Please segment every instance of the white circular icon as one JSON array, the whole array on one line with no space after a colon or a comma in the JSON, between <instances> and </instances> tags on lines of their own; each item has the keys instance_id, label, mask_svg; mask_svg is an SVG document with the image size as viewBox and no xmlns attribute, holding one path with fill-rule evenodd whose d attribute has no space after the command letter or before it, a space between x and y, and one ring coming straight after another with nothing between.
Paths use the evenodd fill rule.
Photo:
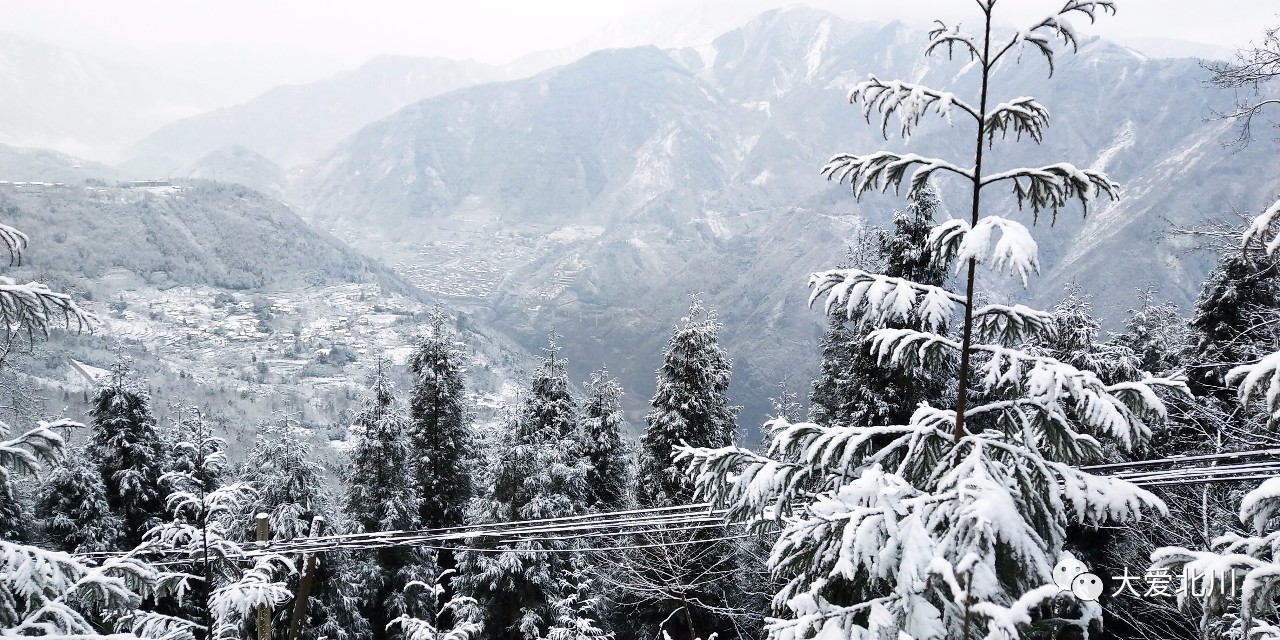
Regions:
<instances>
[{"instance_id":1,"label":"white circular icon","mask_svg":"<svg viewBox=\"0 0 1280 640\"><path fill-rule=\"evenodd\" d=\"M1102 594L1104 589L1102 581L1098 575L1091 573L1083 573L1076 576L1072 581L1071 590L1074 595L1081 600L1090 601L1096 601Z\"/></svg>"},{"instance_id":2,"label":"white circular icon","mask_svg":"<svg viewBox=\"0 0 1280 640\"><path fill-rule=\"evenodd\" d=\"M1082 574L1086 574L1088 570L1084 563L1076 559L1071 554L1065 554L1055 567L1053 571L1053 578L1056 585L1062 590L1071 590L1073 587L1073 580L1078 576Z\"/></svg>"}]
</instances>

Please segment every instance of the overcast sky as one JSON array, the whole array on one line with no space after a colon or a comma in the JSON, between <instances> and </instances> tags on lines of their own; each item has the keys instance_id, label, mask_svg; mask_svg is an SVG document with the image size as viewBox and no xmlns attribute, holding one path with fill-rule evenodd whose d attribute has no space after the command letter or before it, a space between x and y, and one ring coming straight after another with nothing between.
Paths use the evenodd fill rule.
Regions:
<instances>
[{"instance_id":1,"label":"overcast sky","mask_svg":"<svg viewBox=\"0 0 1280 640\"><path fill-rule=\"evenodd\" d=\"M640 25L651 32L680 32L683 12L671 9L685 4L663 0L460 0L455 2L391 0L110 0L0 0L1 30L172 73L185 73L217 81L238 77L243 91L254 93L277 83L310 81L357 65L380 53L461 58L501 63L528 53L567 46L592 35L608 23ZM1260 37L1263 26L1280 24L1280 0L1119 0L1120 13L1087 30L1118 40L1156 38L1187 40L1234 49ZM963 0L814 0L802 3L833 10L847 17L916 21L942 14L975 20L972 4ZM996 9L1010 24L1041 17L1064 0L1003 0ZM703 12L733 25L742 15L794 3L771 0L719 1L718 9Z\"/></svg>"}]
</instances>

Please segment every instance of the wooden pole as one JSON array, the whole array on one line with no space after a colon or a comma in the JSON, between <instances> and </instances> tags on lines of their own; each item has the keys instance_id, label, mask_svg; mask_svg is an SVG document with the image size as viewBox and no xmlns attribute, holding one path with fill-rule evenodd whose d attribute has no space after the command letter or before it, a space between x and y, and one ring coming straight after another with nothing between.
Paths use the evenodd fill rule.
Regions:
<instances>
[{"instance_id":1,"label":"wooden pole","mask_svg":"<svg viewBox=\"0 0 1280 640\"><path fill-rule=\"evenodd\" d=\"M304 555L303 567L299 582L298 592L294 600L292 616L286 640L299 640L301 632L307 613L309 597L315 578L317 557L315 553ZM325 522L323 517L317 516L312 520L309 537L315 538L322 535Z\"/></svg>"},{"instance_id":2,"label":"wooden pole","mask_svg":"<svg viewBox=\"0 0 1280 640\"><path fill-rule=\"evenodd\" d=\"M259 640L271 640L270 612L266 604L259 604L257 614L257 632ZM269 533L268 514L264 513L259 513L255 515L256 533L256 539L263 547L269 539Z\"/></svg>"}]
</instances>

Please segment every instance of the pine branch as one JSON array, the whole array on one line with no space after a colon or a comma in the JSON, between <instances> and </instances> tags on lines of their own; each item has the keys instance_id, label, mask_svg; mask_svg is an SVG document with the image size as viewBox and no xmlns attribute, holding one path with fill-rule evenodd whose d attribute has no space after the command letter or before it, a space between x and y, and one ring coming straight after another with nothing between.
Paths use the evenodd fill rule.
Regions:
<instances>
[{"instance_id":1,"label":"pine branch","mask_svg":"<svg viewBox=\"0 0 1280 640\"><path fill-rule=\"evenodd\" d=\"M1073 51L1078 50L1079 36L1066 16L1073 13L1079 13L1085 15L1091 23L1095 22L1098 13L1108 12L1114 15L1116 8L1115 2L1104 0L1068 0L1057 13L1045 18L1028 29L1019 32L990 60L992 66L1011 50L1030 44L1043 55L1049 67L1049 73L1051 77L1055 69L1055 54L1052 43L1054 38L1061 40L1064 45L1071 47Z\"/></svg>"},{"instance_id":2,"label":"pine branch","mask_svg":"<svg viewBox=\"0 0 1280 640\"><path fill-rule=\"evenodd\" d=\"M868 189L877 189L885 193L891 186L898 190L909 168L920 165L911 176L908 197L912 197L924 190L931 176L939 170L947 171L972 180L972 172L944 160L925 157L912 153L902 154L886 151L881 151L867 155L840 154L835 156L824 166L822 173L829 180L840 182L848 180L853 190L854 198L859 199Z\"/></svg>"},{"instance_id":3,"label":"pine branch","mask_svg":"<svg viewBox=\"0 0 1280 640\"><path fill-rule=\"evenodd\" d=\"M1104 194L1114 201L1120 198L1119 185L1111 180L1102 172L1091 170L1082 170L1069 163L1058 163L1040 168L1019 168L984 176L979 183L983 186L1006 180L1014 181L1014 192L1020 208L1029 203L1035 215L1045 208L1051 208L1056 221L1057 211L1075 197L1086 210L1096 198Z\"/></svg>"},{"instance_id":4,"label":"pine branch","mask_svg":"<svg viewBox=\"0 0 1280 640\"><path fill-rule=\"evenodd\" d=\"M1015 136L1015 140L1020 140L1022 134L1028 135L1036 143L1042 142L1043 132L1049 121L1049 111L1033 98L1024 96L996 105L987 113L985 130L990 145L998 131L1004 139L1011 131Z\"/></svg>"},{"instance_id":5,"label":"pine branch","mask_svg":"<svg viewBox=\"0 0 1280 640\"><path fill-rule=\"evenodd\" d=\"M890 117L897 114L900 124L900 134L903 139L909 139L911 131L931 108L951 124L952 107L958 108L975 119L979 118L977 110L956 97L953 93L937 91L922 85L895 80L887 82L881 80L872 74L869 79L856 85L849 94L850 103L863 102L862 113L870 125L872 111L881 113L879 125L882 133L888 139L887 128Z\"/></svg>"},{"instance_id":6,"label":"pine branch","mask_svg":"<svg viewBox=\"0 0 1280 640\"><path fill-rule=\"evenodd\" d=\"M1020 276L1025 288L1029 271L1039 272L1038 245L1023 224L997 216L986 216L971 226L969 222L961 219L952 219L937 226L930 233L929 243L933 250L936 261L942 264L954 262L961 266L972 260L975 264L986 263L998 270L1007 267L1009 271ZM1000 230L1000 239L992 246L991 239L996 230Z\"/></svg>"},{"instance_id":7,"label":"pine branch","mask_svg":"<svg viewBox=\"0 0 1280 640\"><path fill-rule=\"evenodd\" d=\"M91 329L97 321L96 317L80 308L69 295L52 291L46 285L35 282L19 285L11 278L0 276L0 322L3 326L5 338L11 338L16 330L24 329L29 336L38 331L46 338L54 324L61 321L70 329L74 323L76 330Z\"/></svg>"},{"instance_id":8,"label":"pine branch","mask_svg":"<svg viewBox=\"0 0 1280 640\"><path fill-rule=\"evenodd\" d=\"M829 315L841 307L848 318L857 318L859 323L880 326L890 321L908 323L918 320L919 324L931 330L940 330L964 302L962 298L940 287L919 284L906 279L873 274L857 269L841 269L812 274L810 281L810 307L823 293L828 295L823 311Z\"/></svg>"}]
</instances>

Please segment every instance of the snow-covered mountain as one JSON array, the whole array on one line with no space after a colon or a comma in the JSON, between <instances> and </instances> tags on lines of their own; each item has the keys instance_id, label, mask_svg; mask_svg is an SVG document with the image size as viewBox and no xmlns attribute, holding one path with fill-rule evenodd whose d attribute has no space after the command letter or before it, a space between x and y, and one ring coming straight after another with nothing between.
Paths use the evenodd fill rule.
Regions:
<instances>
[{"instance_id":1,"label":"snow-covered mountain","mask_svg":"<svg viewBox=\"0 0 1280 640\"><path fill-rule=\"evenodd\" d=\"M167 122L203 111L211 104L211 92L188 79L168 77L149 70L118 63L98 57L8 34L0 34L0 116L0 143L18 146L47 148L104 162L118 162L124 147L142 135Z\"/></svg>"},{"instance_id":2,"label":"snow-covered mountain","mask_svg":"<svg viewBox=\"0 0 1280 640\"><path fill-rule=\"evenodd\" d=\"M578 341L568 355L585 367L607 361L640 396L646 395L664 331L681 315L690 293L702 291L723 314L730 351L738 358L739 400L758 416L764 393L786 373L804 381L814 363L821 317L804 309L806 274L839 261L850 233L865 221L884 224L901 199L875 195L856 206L843 187L825 183L817 171L834 152L905 148L965 160L972 144L940 122L928 124L912 141L886 140L847 103L847 90L870 73L964 91L973 78L963 61L921 60L924 32L904 25L859 25L822 11L797 9L771 12L702 46L666 51L651 47L600 52L530 79L471 87L413 105L345 140L293 192L313 218L416 273L420 287L460 269L471 282L452 291L524 331L532 345L550 325ZM1273 165L1275 142L1261 142L1235 154L1221 148L1229 123L1203 121L1230 98L1201 86L1205 73L1194 60L1155 60L1105 41L1088 39L1077 54L1061 56L1053 82L1037 59L1002 71L1002 99L1035 94L1054 115L1043 145L996 143L993 169L1062 161L1105 168L1126 188L1124 200L1080 221L1078 210L1038 221L1044 276L1035 287L1037 301L1052 304L1067 281L1081 281L1097 296L1097 308L1113 321L1134 302L1134 287L1156 283L1178 302L1188 303L1212 257L1185 254L1177 243L1159 241L1169 224L1257 209L1280 189ZM943 182L943 201L956 208L968 196L963 185ZM1012 281L990 281L987 286L999 297L1014 289ZM474 269L487 254L490 272Z\"/></svg>"},{"instance_id":3,"label":"snow-covered mountain","mask_svg":"<svg viewBox=\"0 0 1280 640\"><path fill-rule=\"evenodd\" d=\"M280 197L283 193L287 180L286 172L278 165L267 158L245 147L238 145L231 145L213 151L186 167L178 171L176 175L181 177L244 185L275 197Z\"/></svg>"},{"instance_id":4,"label":"snow-covered mountain","mask_svg":"<svg viewBox=\"0 0 1280 640\"><path fill-rule=\"evenodd\" d=\"M482 63L382 55L357 68L318 82L274 88L243 104L210 111L167 124L133 144L130 153L136 157L167 159L172 169L182 166L219 149L234 145L245 147L285 167L313 160L337 142L372 121L382 118L409 104L452 90L503 77L499 69Z\"/></svg>"}]
</instances>

